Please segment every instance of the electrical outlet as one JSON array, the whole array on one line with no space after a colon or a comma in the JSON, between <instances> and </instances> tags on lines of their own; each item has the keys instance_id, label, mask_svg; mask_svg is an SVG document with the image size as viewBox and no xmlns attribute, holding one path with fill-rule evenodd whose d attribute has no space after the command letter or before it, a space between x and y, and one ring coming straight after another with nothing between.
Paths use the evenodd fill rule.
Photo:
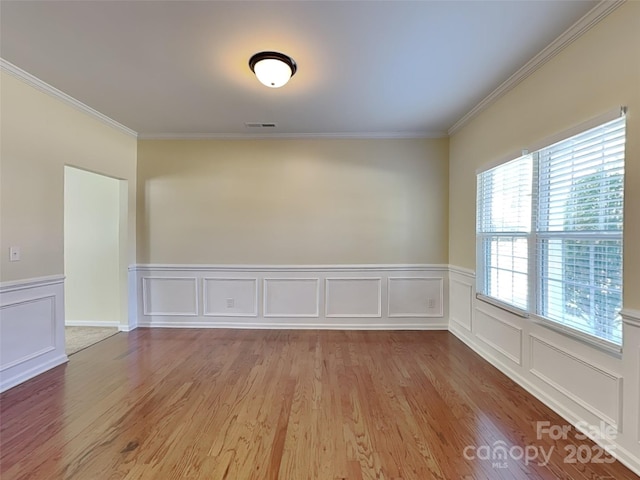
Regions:
<instances>
[{"instance_id":1,"label":"electrical outlet","mask_svg":"<svg viewBox=\"0 0 640 480\"><path fill-rule=\"evenodd\" d=\"M11 262L20 261L21 257L21 254L20 247L10 247L9 257L11 257L9 259Z\"/></svg>"},{"instance_id":2,"label":"electrical outlet","mask_svg":"<svg viewBox=\"0 0 640 480\"><path fill-rule=\"evenodd\" d=\"M429 298L428 301L428 308L431 309L435 307L435 302L433 298Z\"/></svg>"},{"instance_id":3,"label":"electrical outlet","mask_svg":"<svg viewBox=\"0 0 640 480\"><path fill-rule=\"evenodd\" d=\"M226 300L226 304L227 308L233 308L235 304L235 302L234 298L227 298Z\"/></svg>"}]
</instances>

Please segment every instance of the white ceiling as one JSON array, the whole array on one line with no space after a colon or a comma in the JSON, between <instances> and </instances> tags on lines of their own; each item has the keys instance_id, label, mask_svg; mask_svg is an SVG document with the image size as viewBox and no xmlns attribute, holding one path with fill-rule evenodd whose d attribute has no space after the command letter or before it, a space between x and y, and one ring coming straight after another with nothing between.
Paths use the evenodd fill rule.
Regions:
<instances>
[{"instance_id":1,"label":"white ceiling","mask_svg":"<svg viewBox=\"0 0 640 480\"><path fill-rule=\"evenodd\" d=\"M0 57L144 136L178 135L254 135L257 130L245 127L245 122L276 122L273 134L437 136L446 133L451 126L596 5L596 1L110 1L0 1ZM282 89L270 89L258 83L247 65L250 55L263 50L277 50L295 58L299 72Z\"/></svg>"}]
</instances>

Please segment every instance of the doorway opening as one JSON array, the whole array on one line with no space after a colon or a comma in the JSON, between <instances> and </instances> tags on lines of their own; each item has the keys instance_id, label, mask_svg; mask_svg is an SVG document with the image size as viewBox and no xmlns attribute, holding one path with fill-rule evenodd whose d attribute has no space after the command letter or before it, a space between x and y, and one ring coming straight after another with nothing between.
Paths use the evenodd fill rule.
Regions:
<instances>
[{"instance_id":1,"label":"doorway opening","mask_svg":"<svg viewBox=\"0 0 640 480\"><path fill-rule=\"evenodd\" d=\"M65 337L67 356L118 333L121 324L126 324L127 266L126 252L127 224L127 181L114 178L65 165L64 170L64 259L65 283Z\"/></svg>"}]
</instances>

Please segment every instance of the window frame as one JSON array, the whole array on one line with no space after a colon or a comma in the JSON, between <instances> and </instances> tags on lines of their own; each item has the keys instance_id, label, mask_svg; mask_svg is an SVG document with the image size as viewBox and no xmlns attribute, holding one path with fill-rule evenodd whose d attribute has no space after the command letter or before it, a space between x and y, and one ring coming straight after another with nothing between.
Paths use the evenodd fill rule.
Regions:
<instances>
[{"instance_id":1,"label":"window frame","mask_svg":"<svg viewBox=\"0 0 640 480\"><path fill-rule=\"evenodd\" d=\"M479 188L482 174L528 155L532 155L531 218L531 227L529 233L499 232L480 231L480 203L487 200L480 197L480 188L476 193L476 270L478 274L476 278L476 298L520 317L530 319L536 323L611 353L619 354L622 350L623 340L623 332L620 336L620 343L581 330L566 323L543 316L542 284L544 280L542 264L550 260L541 253L541 240L550 239L572 238L578 236L583 236L592 240L614 238L620 242L621 276L624 269L624 205L622 215L622 227L609 233L568 231L550 232L539 230L538 219L541 209L541 204L539 188L540 182L540 151L553 145L570 139L590 130L625 116L627 108L623 107L608 112L589 121L548 138L532 146L530 150L523 150L521 155L512 155L503 160L477 170L477 184ZM487 264L487 254L483 246L488 238L497 238L502 235L525 237L528 242L527 308L523 309L486 293L487 279L491 268ZM625 289L622 275L620 281L621 293ZM622 178L624 182L624 167L625 158L623 153L623 169ZM625 125L625 144L627 134ZM624 203L624 184L622 194ZM624 311L622 303L619 310Z\"/></svg>"}]
</instances>

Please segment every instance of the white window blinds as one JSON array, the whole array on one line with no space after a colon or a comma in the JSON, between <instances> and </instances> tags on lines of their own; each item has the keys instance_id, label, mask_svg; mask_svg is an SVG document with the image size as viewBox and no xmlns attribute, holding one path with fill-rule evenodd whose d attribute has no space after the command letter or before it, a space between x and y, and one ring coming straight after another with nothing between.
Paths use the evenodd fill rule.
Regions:
<instances>
[{"instance_id":1,"label":"white window blinds","mask_svg":"<svg viewBox=\"0 0 640 480\"><path fill-rule=\"evenodd\" d=\"M563 330L620 345L622 340L622 327L619 313L622 307L624 154L625 146L625 117L621 116L512 161L479 173L477 179L477 290L480 295L531 314Z\"/></svg>"},{"instance_id":2,"label":"white window blinds","mask_svg":"<svg viewBox=\"0 0 640 480\"><path fill-rule=\"evenodd\" d=\"M537 249L539 268L539 312L541 316L583 332L621 344L621 321L619 314L622 304L622 250L625 124L622 117L539 151L539 185L537 231Z\"/></svg>"},{"instance_id":3,"label":"white window blinds","mask_svg":"<svg viewBox=\"0 0 640 480\"><path fill-rule=\"evenodd\" d=\"M531 219L532 156L527 155L484 172L478 176L477 230L477 240L478 258L484 259L484 266L480 280L479 292L524 310L528 308L529 303L528 292L528 266Z\"/></svg>"}]
</instances>

